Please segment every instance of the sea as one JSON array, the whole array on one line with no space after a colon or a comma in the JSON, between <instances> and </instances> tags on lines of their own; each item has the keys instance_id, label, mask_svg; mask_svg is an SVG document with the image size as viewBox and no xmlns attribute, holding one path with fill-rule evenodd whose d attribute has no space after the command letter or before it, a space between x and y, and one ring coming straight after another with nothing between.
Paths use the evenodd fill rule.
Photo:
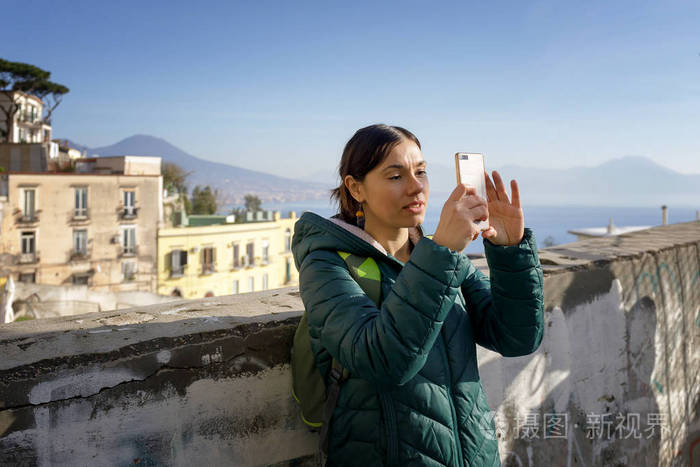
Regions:
<instances>
[{"instance_id":1,"label":"sea","mask_svg":"<svg viewBox=\"0 0 700 467\"><path fill-rule=\"evenodd\" d=\"M568 230L595 227L607 227L611 218L616 227L639 226L657 226L662 224L662 213L661 206L620 207L612 206L588 206L566 205L544 206L531 205L523 207L525 226L533 230L539 248L545 247L545 240L548 245L558 245L575 242L577 237L569 233ZM280 211L283 217L287 217L290 211L294 211L298 218L305 211L311 211L324 217L329 217L337 213L337 206L329 200L310 200L282 203L263 203L262 209ZM700 199L697 207L668 205L667 223L676 223L693 221L697 219L700 203ZM444 199L430 199L423 225L424 232L433 233L437 227ZM465 252L473 254L483 253L483 242L480 238L467 246ZM235 206L224 206L222 211L229 212Z\"/></svg>"}]
</instances>

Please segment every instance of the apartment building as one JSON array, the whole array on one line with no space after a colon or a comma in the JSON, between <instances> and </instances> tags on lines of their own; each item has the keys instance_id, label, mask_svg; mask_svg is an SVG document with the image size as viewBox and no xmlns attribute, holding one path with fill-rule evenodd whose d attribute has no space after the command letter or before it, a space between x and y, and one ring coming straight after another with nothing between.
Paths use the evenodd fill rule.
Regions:
<instances>
[{"instance_id":1,"label":"apartment building","mask_svg":"<svg viewBox=\"0 0 700 467\"><path fill-rule=\"evenodd\" d=\"M55 285L84 284L97 291L156 291L156 277L157 231L162 219L162 178L160 174L161 157L119 156L77 160L72 172L11 171L0 176L0 276L11 274L17 281ZM26 162L20 161L21 167L26 167Z\"/></svg>"},{"instance_id":2,"label":"apartment building","mask_svg":"<svg viewBox=\"0 0 700 467\"><path fill-rule=\"evenodd\" d=\"M158 293L162 295L175 295L187 298L227 295L265 290L298 284L298 274L293 262L291 246L294 224L298 219L292 211L288 218L281 218L280 212L252 212L240 223L233 223L233 216L191 216L182 222L182 226L160 229L158 233Z\"/></svg>"},{"instance_id":3,"label":"apartment building","mask_svg":"<svg viewBox=\"0 0 700 467\"><path fill-rule=\"evenodd\" d=\"M16 91L9 97L4 94L0 94L0 108L8 108L10 104L9 99L12 99L19 107L17 111L14 115L12 121L8 122L4 113L0 111L0 135L10 135L6 142L15 143L47 143L51 141L51 123L44 118L44 103L40 98L20 91Z\"/></svg>"}]
</instances>

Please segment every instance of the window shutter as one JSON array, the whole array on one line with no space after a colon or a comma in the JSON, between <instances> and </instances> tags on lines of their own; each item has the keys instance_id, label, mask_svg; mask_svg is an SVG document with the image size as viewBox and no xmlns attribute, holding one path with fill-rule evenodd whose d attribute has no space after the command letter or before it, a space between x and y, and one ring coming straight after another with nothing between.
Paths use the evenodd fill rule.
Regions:
<instances>
[{"instance_id":1,"label":"window shutter","mask_svg":"<svg viewBox=\"0 0 700 467\"><path fill-rule=\"evenodd\" d=\"M181 266L183 266L187 265L187 261L188 257L187 252L186 250L180 250L180 262Z\"/></svg>"}]
</instances>

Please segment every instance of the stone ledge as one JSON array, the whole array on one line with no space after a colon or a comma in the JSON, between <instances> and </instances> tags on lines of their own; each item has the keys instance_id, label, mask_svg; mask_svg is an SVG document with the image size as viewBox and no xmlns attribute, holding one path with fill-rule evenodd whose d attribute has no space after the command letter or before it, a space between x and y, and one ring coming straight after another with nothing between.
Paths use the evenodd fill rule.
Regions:
<instances>
[{"instance_id":1,"label":"stone ledge","mask_svg":"<svg viewBox=\"0 0 700 467\"><path fill-rule=\"evenodd\" d=\"M207 333L230 330L239 325L283 320L300 316L303 309L297 287L222 297L180 301L128 309L21 322L0 326L0 354L4 356L0 361L0 372L46 359L83 354L106 353L125 347L162 338L172 339L196 333Z\"/></svg>"}]
</instances>

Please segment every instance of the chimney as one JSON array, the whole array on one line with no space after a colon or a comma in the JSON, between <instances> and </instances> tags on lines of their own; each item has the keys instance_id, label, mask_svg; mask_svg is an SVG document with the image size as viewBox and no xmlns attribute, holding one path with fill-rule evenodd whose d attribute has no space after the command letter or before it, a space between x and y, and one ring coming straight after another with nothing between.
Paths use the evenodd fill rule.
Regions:
<instances>
[{"instance_id":1,"label":"chimney","mask_svg":"<svg viewBox=\"0 0 700 467\"><path fill-rule=\"evenodd\" d=\"M667 212L668 210L666 205L662 205L661 210L662 208L662 225L667 225Z\"/></svg>"},{"instance_id":2,"label":"chimney","mask_svg":"<svg viewBox=\"0 0 700 467\"><path fill-rule=\"evenodd\" d=\"M608 234L612 234L612 233L615 229L616 228L613 222L613 218L609 218L609 224L607 227L607 232Z\"/></svg>"}]
</instances>

